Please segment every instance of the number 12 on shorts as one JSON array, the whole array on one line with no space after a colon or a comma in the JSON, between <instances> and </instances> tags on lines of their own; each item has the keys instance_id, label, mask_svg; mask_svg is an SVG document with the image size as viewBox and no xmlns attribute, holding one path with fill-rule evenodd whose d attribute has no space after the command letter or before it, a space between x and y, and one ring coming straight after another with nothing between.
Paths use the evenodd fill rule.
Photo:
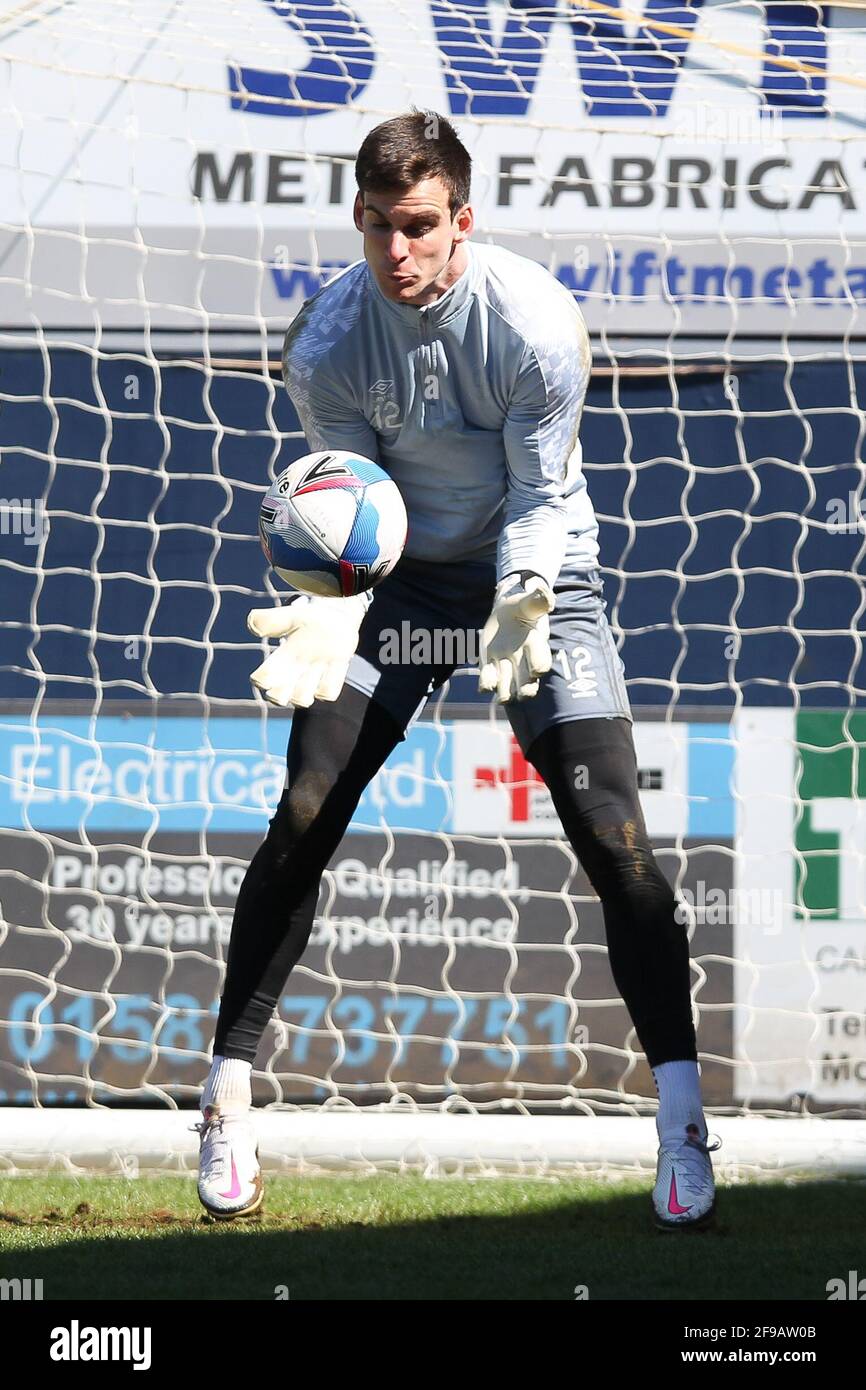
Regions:
<instances>
[{"instance_id":1,"label":"number 12 on shorts","mask_svg":"<svg viewBox=\"0 0 866 1390\"><path fill-rule=\"evenodd\" d=\"M567 682L573 698L589 697L598 694L598 685L597 674L592 668L592 653L586 646L578 645L572 648L570 656L562 649L557 652L555 660Z\"/></svg>"}]
</instances>

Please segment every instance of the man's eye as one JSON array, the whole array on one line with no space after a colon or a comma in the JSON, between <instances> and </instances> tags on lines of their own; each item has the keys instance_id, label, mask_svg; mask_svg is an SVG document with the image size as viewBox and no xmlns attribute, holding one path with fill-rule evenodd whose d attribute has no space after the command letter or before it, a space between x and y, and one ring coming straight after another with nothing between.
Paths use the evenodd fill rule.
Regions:
<instances>
[{"instance_id":1,"label":"man's eye","mask_svg":"<svg viewBox=\"0 0 866 1390\"><path fill-rule=\"evenodd\" d=\"M420 227L408 227L403 229L405 235L411 239L416 239L425 235L433 229L431 225ZM390 224L380 222L372 222L372 227L377 230L389 230Z\"/></svg>"}]
</instances>

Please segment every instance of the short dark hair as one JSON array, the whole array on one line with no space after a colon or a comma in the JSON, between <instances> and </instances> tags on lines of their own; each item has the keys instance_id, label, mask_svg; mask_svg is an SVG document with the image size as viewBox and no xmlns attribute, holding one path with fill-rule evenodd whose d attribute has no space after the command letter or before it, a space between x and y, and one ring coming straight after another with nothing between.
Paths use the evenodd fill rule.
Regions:
<instances>
[{"instance_id":1,"label":"short dark hair","mask_svg":"<svg viewBox=\"0 0 866 1390\"><path fill-rule=\"evenodd\" d=\"M470 201L471 158L450 121L433 111L421 111L414 109L382 123L369 132L358 151L355 167L356 180L361 194L375 190L405 192L423 179L439 177L448 189L451 215Z\"/></svg>"}]
</instances>

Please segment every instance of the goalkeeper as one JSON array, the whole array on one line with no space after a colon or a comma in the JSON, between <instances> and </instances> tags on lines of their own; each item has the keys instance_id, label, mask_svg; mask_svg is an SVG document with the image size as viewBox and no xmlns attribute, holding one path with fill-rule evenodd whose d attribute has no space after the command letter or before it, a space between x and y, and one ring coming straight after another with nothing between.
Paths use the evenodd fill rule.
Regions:
<instances>
[{"instance_id":1,"label":"goalkeeper","mask_svg":"<svg viewBox=\"0 0 866 1390\"><path fill-rule=\"evenodd\" d=\"M654 1075L658 1093L659 1160L653 1202L657 1221L668 1227L695 1226L711 1217L714 1193L691 1007L688 944L671 889L654 859L639 801L631 719L622 668L605 616L598 562L597 526L582 471L578 429L592 362L587 331L571 295L546 269L501 247L471 243L470 157L447 119L415 110L381 124L366 137L356 159L355 225L363 235L364 256L305 303L286 335L283 377L312 450L347 449L381 462L402 491L410 523L404 557L373 594L342 599L298 597L282 608L251 613L252 632L283 639L252 678L272 703L295 706L288 752L288 781L263 844L253 858L237 899L211 1069L202 1098L199 1194L207 1210L220 1218L250 1213L262 1202L262 1185L250 1112L252 1067L262 1035L311 934L322 873L348 826L362 793L451 668L384 662L381 633L408 620L411 630L483 629L480 686L503 702L517 741L544 780L566 833L603 905L611 969Z\"/></svg>"}]
</instances>

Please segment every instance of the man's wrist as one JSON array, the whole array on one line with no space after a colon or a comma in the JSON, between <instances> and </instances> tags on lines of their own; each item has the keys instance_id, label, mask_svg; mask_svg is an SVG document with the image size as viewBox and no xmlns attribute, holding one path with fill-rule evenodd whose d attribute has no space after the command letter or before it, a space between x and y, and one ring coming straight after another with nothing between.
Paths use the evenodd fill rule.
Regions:
<instances>
[{"instance_id":1,"label":"man's wrist","mask_svg":"<svg viewBox=\"0 0 866 1390\"><path fill-rule=\"evenodd\" d=\"M531 581L539 579L546 584L547 582L542 574L532 570L521 570L517 571L511 571L500 579L496 589L501 592L510 591L515 588L526 588Z\"/></svg>"},{"instance_id":2,"label":"man's wrist","mask_svg":"<svg viewBox=\"0 0 866 1390\"><path fill-rule=\"evenodd\" d=\"M549 606L549 611L553 610L555 599L552 586L544 576L537 571L527 570L509 572L497 585L495 596L495 604L518 595L539 591L544 594Z\"/></svg>"}]
</instances>

